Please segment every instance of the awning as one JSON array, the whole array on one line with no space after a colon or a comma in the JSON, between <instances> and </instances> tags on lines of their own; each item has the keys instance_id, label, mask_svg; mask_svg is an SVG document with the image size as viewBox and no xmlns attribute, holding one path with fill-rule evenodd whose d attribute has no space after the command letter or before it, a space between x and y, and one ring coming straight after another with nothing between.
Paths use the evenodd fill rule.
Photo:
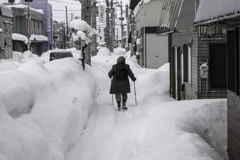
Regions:
<instances>
[{"instance_id":1,"label":"awning","mask_svg":"<svg viewBox=\"0 0 240 160\"><path fill-rule=\"evenodd\" d=\"M6 38L5 41L5 45L10 46L12 46L13 45L12 40L11 38Z\"/></svg>"},{"instance_id":2,"label":"awning","mask_svg":"<svg viewBox=\"0 0 240 160\"><path fill-rule=\"evenodd\" d=\"M195 25L197 23L208 23L215 22L232 18L237 17L239 16L240 8L240 1L238 0L201 0L199 4L199 5L196 16L194 21Z\"/></svg>"},{"instance_id":3,"label":"awning","mask_svg":"<svg viewBox=\"0 0 240 160\"><path fill-rule=\"evenodd\" d=\"M158 30L157 28L157 34L167 33L170 32L174 32L175 29L177 24L178 17L179 17L183 2L183 0L164 0L164 1L160 18Z\"/></svg>"}]
</instances>

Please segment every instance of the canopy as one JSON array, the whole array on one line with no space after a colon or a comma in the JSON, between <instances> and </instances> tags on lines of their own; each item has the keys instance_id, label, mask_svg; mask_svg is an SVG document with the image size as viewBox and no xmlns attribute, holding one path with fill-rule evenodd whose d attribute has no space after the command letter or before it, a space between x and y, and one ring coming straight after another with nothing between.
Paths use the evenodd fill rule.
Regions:
<instances>
[{"instance_id":1,"label":"canopy","mask_svg":"<svg viewBox=\"0 0 240 160\"><path fill-rule=\"evenodd\" d=\"M240 9L240 1L238 0L200 0L200 3L197 12L194 22L195 23L197 23L212 20L222 17L224 17L224 19L231 18L233 17L225 17L227 16L239 13Z\"/></svg>"}]
</instances>

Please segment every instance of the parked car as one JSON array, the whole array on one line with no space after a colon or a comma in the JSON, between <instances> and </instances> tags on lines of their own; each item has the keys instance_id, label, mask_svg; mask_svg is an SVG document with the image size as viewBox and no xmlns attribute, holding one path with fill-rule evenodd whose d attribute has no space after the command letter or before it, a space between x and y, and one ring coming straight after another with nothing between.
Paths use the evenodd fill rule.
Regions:
<instances>
[{"instance_id":1,"label":"parked car","mask_svg":"<svg viewBox=\"0 0 240 160\"><path fill-rule=\"evenodd\" d=\"M49 61L56 60L54 59L59 59L67 57L73 57L73 55L71 51L59 51L55 52L51 52L50 54L50 58Z\"/></svg>"}]
</instances>

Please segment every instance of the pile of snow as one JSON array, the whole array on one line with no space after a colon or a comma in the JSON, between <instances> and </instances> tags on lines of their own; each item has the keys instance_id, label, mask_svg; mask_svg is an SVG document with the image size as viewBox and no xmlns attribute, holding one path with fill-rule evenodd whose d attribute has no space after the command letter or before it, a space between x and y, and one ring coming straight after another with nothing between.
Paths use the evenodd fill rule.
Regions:
<instances>
[{"instance_id":1,"label":"pile of snow","mask_svg":"<svg viewBox=\"0 0 240 160\"><path fill-rule=\"evenodd\" d=\"M48 37L47 37L43 35L36 35L32 34L30 38L31 41L48 41Z\"/></svg>"},{"instance_id":2,"label":"pile of snow","mask_svg":"<svg viewBox=\"0 0 240 160\"><path fill-rule=\"evenodd\" d=\"M11 69L17 69L15 67L6 63L2 63L0 60L0 72L3 71Z\"/></svg>"},{"instance_id":3,"label":"pile of snow","mask_svg":"<svg viewBox=\"0 0 240 160\"><path fill-rule=\"evenodd\" d=\"M85 71L82 71L81 65L79 61L72 58L66 58L48 63L44 66L39 60L30 60L23 64L16 70L0 72L0 84L0 108L1 120L0 141L2 145L0 147L0 159L5 160L21 160L26 159L43 160L48 160L52 159L59 160L64 160L65 155L76 143L79 140L82 133L87 124L87 117L92 111L93 98L96 90L97 78L93 76L92 72L98 76L97 71L87 66Z\"/></svg>"},{"instance_id":4,"label":"pile of snow","mask_svg":"<svg viewBox=\"0 0 240 160\"><path fill-rule=\"evenodd\" d=\"M77 31L76 35L75 33L72 34L73 40L74 41L76 41L80 39L81 38L85 44L88 44L92 42L92 36L96 34L98 34L98 32L94 29L89 26L85 21L79 19L75 19L70 22L70 27L76 30L77 30Z\"/></svg>"},{"instance_id":5,"label":"pile of snow","mask_svg":"<svg viewBox=\"0 0 240 160\"><path fill-rule=\"evenodd\" d=\"M72 20L70 23L70 27L75 29L76 30L84 32L90 32L91 31L91 27L87 24L88 23L80 19L74 19L76 20Z\"/></svg>"},{"instance_id":6,"label":"pile of snow","mask_svg":"<svg viewBox=\"0 0 240 160\"><path fill-rule=\"evenodd\" d=\"M24 63L30 60L34 59L38 60L38 56L34 54L30 51L25 51L22 55L18 57L18 61L21 63Z\"/></svg>"},{"instance_id":7,"label":"pile of snow","mask_svg":"<svg viewBox=\"0 0 240 160\"><path fill-rule=\"evenodd\" d=\"M139 142L139 153L147 159L164 159L168 160L185 159L204 159L227 160L228 156L226 151L227 149L227 100L192 100L190 101L172 102L168 102L157 105L150 111L146 129L145 138Z\"/></svg>"},{"instance_id":8,"label":"pile of snow","mask_svg":"<svg viewBox=\"0 0 240 160\"><path fill-rule=\"evenodd\" d=\"M12 51L13 55L13 57L18 59L21 55L22 57L22 53L17 51Z\"/></svg>"},{"instance_id":9,"label":"pile of snow","mask_svg":"<svg viewBox=\"0 0 240 160\"><path fill-rule=\"evenodd\" d=\"M26 45L28 42L28 40L26 36L16 33L12 33L12 39L14 40L23 41Z\"/></svg>"},{"instance_id":10,"label":"pile of snow","mask_svg":"<svg viewBox=\"0 0 240 160\"><path fill-rule=\"evenodd\" d=\"M105 47L103 47L99 49L97 53L97 55L106 56L107 56L111 55L111 53L109 49Z\"/></svg>"},{"instance_id":11,"label":"pile of snow","mask_svg":"<svg viewBox=\"0 0 240 160\"><path fill-rule=\"evenodd\" d=\"M125 55L126 53L126 49L124 48L114 48L114 51L113 51L115 55Z\"/></svg>"}]
</instances>

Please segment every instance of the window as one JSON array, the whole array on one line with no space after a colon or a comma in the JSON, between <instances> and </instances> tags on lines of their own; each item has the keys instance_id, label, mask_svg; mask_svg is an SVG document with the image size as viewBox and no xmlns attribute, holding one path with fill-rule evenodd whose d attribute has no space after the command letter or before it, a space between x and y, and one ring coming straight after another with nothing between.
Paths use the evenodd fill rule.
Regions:
<instances>
[{"instance_id":1,"label":"window","mask_svg":"<svg viewBox=\"0 0 240 160\"><path fill-rule=\"evenodd\" d=\"M35 20L35 24L34 28L38 28L38 22L39 21Z\"/></svg>"},{"instance_id":2,"label":"window","mask_svg":"<svg viewBox=\"0 0 240 160\"><path fill-rule=\"evenodd\" d=\"M42 30L42 22L39 21L39 29Z\"/></svg>"},{"instance_id":3,"label":"window","mask_svg":"<svg viewBox=\"0 0 240 160\"><path fill-rule=\"evenodd\" d=\"M35 28L35 20L32 19L32 28Z\"/></svg>"},{"instance_id":4,"label":"window","mask_svg":"<svg viewBox=\"0 0 240 160\"><path fill-rule=\"evenodd\" d=\"M188 83L191 84L191 48L192 47L188 46Z\"/></svg>"}]
</instances>

